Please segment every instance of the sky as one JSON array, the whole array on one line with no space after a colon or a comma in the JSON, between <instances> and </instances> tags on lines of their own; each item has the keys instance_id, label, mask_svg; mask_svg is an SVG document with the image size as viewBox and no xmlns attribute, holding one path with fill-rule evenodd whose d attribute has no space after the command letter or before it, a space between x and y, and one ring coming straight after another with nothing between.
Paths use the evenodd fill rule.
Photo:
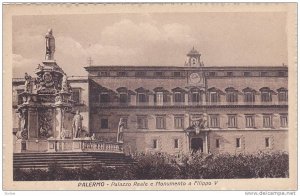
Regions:
<instances>
[{"instance_id":1,"label":"sky","mask_svg":"<svg viewBox=\"0 0 300 196\"><path fill-rule=\"evenodd\" d=\"M88 58L92 59L92 65L102 65L106 66L113 65L183 66L186 59L186 55L193 46L201 53L201 59L205 66L280 66L288 63L286 24L286 14L279 12L257 13L253 12L241 13L221 13L204 12L200 13L176 13L114 14L80 15L48 15L14 16L13 21L12 49L13 65L13 77L23 77L26 71L33 76L33 72L37 65L43 61L45 56L45 35L50 27L52 28L56 43L55 59L58 65L69 75L84 76L88 74L83 67L88 66Z\"/></svg>"}]
</instances>

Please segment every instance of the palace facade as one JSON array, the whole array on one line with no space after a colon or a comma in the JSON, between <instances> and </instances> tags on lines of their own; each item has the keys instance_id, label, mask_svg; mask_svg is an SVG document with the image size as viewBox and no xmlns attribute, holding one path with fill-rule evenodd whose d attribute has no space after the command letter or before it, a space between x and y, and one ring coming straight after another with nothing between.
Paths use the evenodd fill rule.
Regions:
<instances>
[{"instance_id":1,"label":"palace facade","mask_svg":"<svg viewBox=\"0 0 300 196\"><path fill-rule=\"evenodd\" d=\"M171 66L89 66L85 68L88 73L88 77L69 77L69 81L73 91L73 99L76 103L74 110L80 109L83 119L83 127L90 135L94 134L97 139L105 141L116 141L120 118L124 122L123 143L126 152L167 152L172 154L199 151L206 153L255 153L259 151L288 151L288 68L284 66L264 66L256 67L250 66L214 67L204 66L200 59L200 53L193 48L187 55L187 61L184 66L179 67ZM18 102L18 95L24 84L24 80L13 79L13 108L15 109ZM72 117L70 116L64 124L64 129L72 129L71 125ZM19 127L18 118L14 116L14 133Z\"/></svg>"}]
</instances>

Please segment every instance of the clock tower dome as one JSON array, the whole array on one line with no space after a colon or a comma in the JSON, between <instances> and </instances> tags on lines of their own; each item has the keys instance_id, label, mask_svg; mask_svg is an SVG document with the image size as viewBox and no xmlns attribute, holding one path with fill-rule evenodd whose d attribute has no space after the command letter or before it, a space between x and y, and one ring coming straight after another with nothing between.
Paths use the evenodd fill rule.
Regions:
<instances>
[{"instance_id":1,"label":"clock tower dome","mask_svg":"<svg viewBox=\"0 0 300 196\"><path fill-rule=\"evenodd\" d=\"M201 54L193 47L187 55L187 61L185 62L185 66L194 67L199 67L203 66L203 62L200 62L200 58Z\"/></svg>"}]
</instances>

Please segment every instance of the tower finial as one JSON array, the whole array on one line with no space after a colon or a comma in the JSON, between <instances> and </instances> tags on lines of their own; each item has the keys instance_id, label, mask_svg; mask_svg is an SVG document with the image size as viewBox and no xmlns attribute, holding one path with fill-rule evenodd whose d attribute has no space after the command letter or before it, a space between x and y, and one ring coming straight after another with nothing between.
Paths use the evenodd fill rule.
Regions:
<instances>
[{"instance_id":1,"label":"tower finial","mask_svg":"<svg viewBox=\"0 0 300 196\"><path fill-rule=\"evenodd\" d=\"M93 62L92 58L90 57L86 60L88 61L88 65L91 66L92 66Z\"/></svg>"}]
</instances>

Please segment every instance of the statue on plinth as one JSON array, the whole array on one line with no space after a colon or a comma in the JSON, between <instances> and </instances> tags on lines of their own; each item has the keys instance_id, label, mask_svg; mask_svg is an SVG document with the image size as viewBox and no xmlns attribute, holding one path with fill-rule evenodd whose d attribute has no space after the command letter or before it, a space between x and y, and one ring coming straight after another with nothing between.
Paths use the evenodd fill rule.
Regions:
<instances>
[{"instance_id":1,"label":"statue on plinth","mask_svg":"<svg viewBox=\"0 0 300 196\"><path fill-rule=\"evenodd\" d=\"M20 120L20 129L16 134L17 138L20 139L27 139L28 134L27 131L28 120L27 111L23 109L24 110L20 109L18 111L18 116Z\"/></svg>"},{"instance_id":2,"label":"statue on plinth","mask_svg":"<svg viewBox=\"0 0 300 196\"><path fill-rule=\"evenodd\" d=\"M67 75L64 73L62 80L62 85L61 92L69 92L69 86L67 78Z\"/></svg>"},{"instance_id":3,"label":"statue on plinth","mask_svg":"<svg viewBox=\"0 0 300 196\"><path fill-rule=\"evenodd\" d=\"M117 141L119 143L123 143L123 132L125 125L124 120L123 122L123 118L120 118L119 125L118 126Z\"/></svg>"},{"instance_id":4,"label":"statue on plinth","mask_svg":"<svg viewBox=\"0 0 300 196\"><path fill-rule=\"evenodd\" d=\"M25 81L25 92L27 92L31 93L32 91L32 77L27 73L26 72L24 77Z\"/></svg>"},{"instance_id":5,"label":"statue on plinth","mask_svg":"<svg viewBox=\"0 0 300 196\"><path fill-rule=\"evenodd\" d=\"M52 29L49 29L46 35L45 34L46 44L46 51L45 60L54 60L55 44L55 38L54 38Z\"/></svg>"},{"instance_id":6,"label":"statue on plinth","mask_svg":"<svg viewBox=\"0 0 300 196\"><path fill-rule=\"evenodd\" d=\"M82 130L82 122L83 118L80 114L80 112L81 111L77 110L75 116L74 116L72 125L73 131L73 138L79 138L80 134Z\"/></svg>"}]
</instances>

